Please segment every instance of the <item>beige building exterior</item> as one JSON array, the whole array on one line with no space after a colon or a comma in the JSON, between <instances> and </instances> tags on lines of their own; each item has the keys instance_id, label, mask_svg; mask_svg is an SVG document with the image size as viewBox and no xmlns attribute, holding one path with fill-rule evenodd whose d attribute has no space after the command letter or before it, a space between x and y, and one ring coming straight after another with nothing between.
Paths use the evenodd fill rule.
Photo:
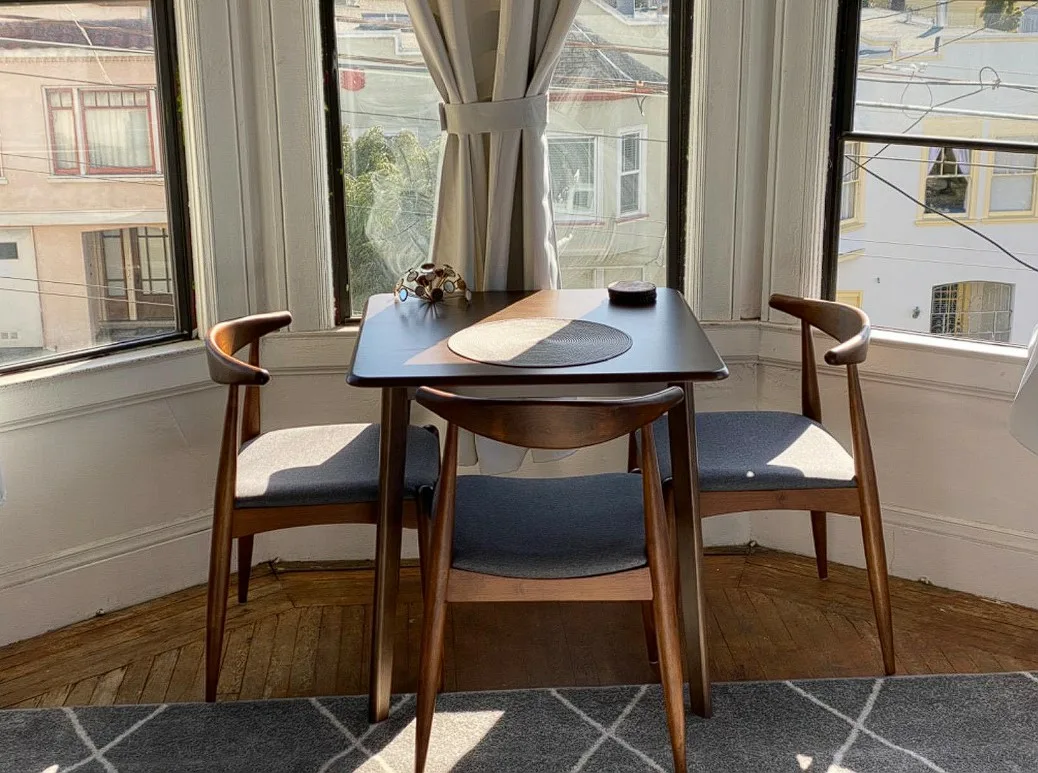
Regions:
<instances>
[{"instance_id":1,"label":"beige building exterior","mask_svg":"<svg viewBox=\"0 0 1038 773\"><path fill-rule=\"evenodd\" d=\"M23 21L4 16L0 53L0 364L175 328L175 316L171 253L169 244L155 63L147 8L90 6L91 18L68 20L69 10L60 7L29 6L34 17Z\"/></svg>"}]
</instances>

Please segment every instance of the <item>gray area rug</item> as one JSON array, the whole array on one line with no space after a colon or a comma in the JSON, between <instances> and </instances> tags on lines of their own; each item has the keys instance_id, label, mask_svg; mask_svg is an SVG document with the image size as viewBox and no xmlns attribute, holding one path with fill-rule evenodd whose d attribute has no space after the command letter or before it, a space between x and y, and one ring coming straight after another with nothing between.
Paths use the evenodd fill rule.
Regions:
<instances>
[{"instance_id":1,"label":"gray area rug","mask_svg":"<svg viewBox=\"0 0 1038 773\"><path fill-rule=\"evenodd\" d=\"M716 684L714 719L690 718L688 730L690 770L706 773L1002 773L1038 773L1038 675L1014 674ZM376 726L367 725L365 697L306 699L229 703L0 711L0 772L5 773L110 773L219 771L223 773L402 772L413 770L414 696L397 696L390 719ZM672 767L659 686L445 694L439 698L428 771L532 771L670 771Z\"/></svg>"}]
</instances>

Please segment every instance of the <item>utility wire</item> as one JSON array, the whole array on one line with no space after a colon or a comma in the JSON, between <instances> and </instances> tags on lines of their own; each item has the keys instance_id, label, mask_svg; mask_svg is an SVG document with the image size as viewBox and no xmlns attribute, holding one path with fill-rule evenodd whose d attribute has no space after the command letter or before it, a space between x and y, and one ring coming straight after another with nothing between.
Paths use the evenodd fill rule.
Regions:
<instances>
[{"instance_id":1,"label":"utility wire","mask_svg":"<svg viewBox=\"0 0 1038 773\"><path fill-rule=\"evenodd\" d=\"M855 159L849 159L865 172L908 199L925 209L969 231L990 244L1015 262L1034 272L1038 273L1038 267L1024 261L996 241L977 229L931 206L911 195L894 183L870 169Z\"/></svg>"}]
</instances>

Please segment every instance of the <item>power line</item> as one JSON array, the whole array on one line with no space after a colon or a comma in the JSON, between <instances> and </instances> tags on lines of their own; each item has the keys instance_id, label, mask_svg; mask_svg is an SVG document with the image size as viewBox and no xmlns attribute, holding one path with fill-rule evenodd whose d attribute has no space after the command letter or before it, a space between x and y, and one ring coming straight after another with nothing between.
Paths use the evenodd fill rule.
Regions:
<instances>
[{"instance_id":1,"label":"power line","mask_svg":"<svg viewBox=\"0 0 1038 773\"><path fill-rule=\"evenodd\" d=\"M102 86L111 89L141 90L141 86L134 86L127 84L116 84L100 81L96 81L70 78L66 77L22 72L0 69L0 76L9 76L26 77L36 79L54 81L66 84L72 84ZM148 84L145 88L155 88L155 84Z\"/></svg>"},{"instance_id":2,"label":"power line","mask_svg":"<svg viewBox=\"0 0 1038 773\"><path fill-rule=\"evenodd\" d=\"M979 249L970 247L940 244L921 244L917 242L893 241L861 238L857 237L852 234L841 235L841 239L851 242L912 247L919 247L936 250L947 250L962 251L980 254L991 254L990 250ZM1021 251L1017 250L1014 254L1021 255L1025 255L1031 257L1038 257L1038 253Z\"/></svg>"},{"instance_id":3,"label":"power line","mask_svg":"<svg viewBox=\"0 0 1038 773\"><path fill-rule=\"evenodd\" d=\"M871 259L878 259L893 262L918 263L924 263L945 266L953 266L966 268L989 269L996 269L1001 271L1028 272L1027 268L996 266L989 264L967 263L937 260L930 258L925 258L894 256L871 253L866 254Z\"/></svg>"},{"instance_id":4,"label":"power line","mask_svg":"<svg viewBox=\"0 0 1038 773\"><path fill-rule=\"evenodd\" d=\"M12 288L0 288L0 292L6 292L26 294L31 294L35 296L63 297L81 300L88 300L129 304L132 301L115 298L116 299L102 296L78 295L67 293L58 293L46 291L42 291L24 290ZM167 308L175 308L175 304L135 300L131 303L139 305L155 306Z\"/></svg>"},{"instance_id":5,"label":"power line","mask_svg":"<svg viewBox=\"0 0 1038 773\"><path fill-rule=\"evenodd\" d=\"M969 231L990 244L1015 262L1037 273L1038 267L1025 262L1000 244L979 230L931 206L909 194L897 185L873 171L855 159L850 160L865 172L897 192L901 195L927 210Z\"/></svg>"},{"instance_id":6,"label":"power line","mask_svg":"<svg viewBox=\"0 0 1038 773\"><path fill-rule=\"evenodd\" d=\"M70 174L66 175L56 174L51 171L44 171L13 166L3 163L0 171L14 171L43 176L52 179L72 179L111 183L122 183L148 186L153 187L165 187L165 181L152 181L129 179L119 175ZM0 157L11 157L50 162L50 157L19 154L4 151L0 153ZM163 174L159 172L155 174Z\"/></svg>"}]
</instances>

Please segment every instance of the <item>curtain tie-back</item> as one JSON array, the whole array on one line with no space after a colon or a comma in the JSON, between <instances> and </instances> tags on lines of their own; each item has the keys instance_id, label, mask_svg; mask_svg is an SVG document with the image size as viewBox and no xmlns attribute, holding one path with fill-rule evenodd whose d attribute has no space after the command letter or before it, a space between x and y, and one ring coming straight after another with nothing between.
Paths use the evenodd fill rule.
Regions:
<instances>
[{"instance_id":1,"label":"curtain tie-back","mask_svg":"<svg viewBox=\"0 0 1038 773\"><path fill-rule=\"evenodd\" d=\"M458 104L440 104L440 121L442 130L452 134L477 134L513 131L527 128L542 129L547 125L547 93L519 99Z\"/></svg>"}]
</instances>

